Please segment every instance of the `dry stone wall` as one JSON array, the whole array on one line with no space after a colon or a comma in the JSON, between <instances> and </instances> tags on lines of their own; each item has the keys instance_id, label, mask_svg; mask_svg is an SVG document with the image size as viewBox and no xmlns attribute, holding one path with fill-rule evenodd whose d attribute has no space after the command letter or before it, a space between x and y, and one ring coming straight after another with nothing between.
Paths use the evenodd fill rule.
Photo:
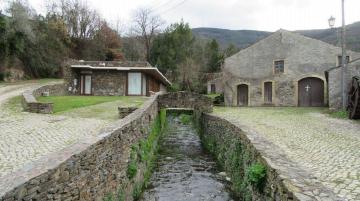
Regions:
<instances>
[{"instance_id":1,"label":"dry stone wall","mask_svg":"<svg viewBox=\"0 0 360 201\"><path fill-rule=\"evenodd\" d=\"M341 84L341 67L337 68L334 68L328 72L329 92L329 108L333 110L340 110L342 107L342 103ZM346 90L347 92L350 88L352 77L356 76L360 76L360 60L358 60L348 64L347 67L348 71L346 77L347 81L346 86Z\"/></svg>"},{"instance_id":2,"label":"dry stone wall","mask_svg":"<svg viewBox=\"0 0 360 201\"><path fill-rule=\"evenodd\" d=\"M31 90L25 91L22 96L22 104L24 108L25 111L36 113L48 114L53 113L53 103L41 103L36 100L36 98L46 93L53 96L67 95L66 89L64 84L54 84L52 85L48 85L44 86Z\"/></svg>"},{"instance_id":3,"label":"dry stone wall","mask_svg":"<svg viewBox=\"0 0 360 201\"><path fill-rule=\"evenodd\" d=\"M148 136L150 131L150 126L158 114L158 110L157 95L149 100L139 109L100 132L97 136L86 138L69 147L45 157L31 164L26 165L23 169L0 179L0 201L30 200L102 200L105 195L110 192L116 192L120 185L125 189L126 195L126 200L132 200L132 195L133 187L126 174L128 163L130 156L131 145Z\"/></svg>"},{"instance_id":4,"label":"dry stone wall","mask_svg":"<svg viewBox=\"0 0 360 201\"><path fill-rule=\"evenodd\" d=\"M269 201L274 200L278 201L295 200L342 200L306 172L298 167L298 165L288 159L279 148L262 138L260 135L249 130L244 127L239 127L224 119L210 114L203 114L201 120L202 137L203 143L224 167L227 173L233 173L231 179L235 193L239 196L241 200L265 200ZM251 165L257 163L263 165L266 170L266 175L265 179L262 183L254 184L249 175Z\"/></svg>"}]
</instances>

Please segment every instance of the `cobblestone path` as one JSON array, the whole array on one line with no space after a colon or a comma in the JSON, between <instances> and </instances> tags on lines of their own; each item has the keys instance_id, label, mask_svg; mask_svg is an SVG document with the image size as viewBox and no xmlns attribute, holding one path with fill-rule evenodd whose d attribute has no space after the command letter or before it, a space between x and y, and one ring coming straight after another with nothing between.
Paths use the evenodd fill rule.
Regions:
<instances>
[{"instance_id":1,"label":"cobblestone path","mask_svg":"<svg viewBox=\"0 0 360 201\"><path fill-rule=\"evenodd\" d=\"M54 115L50 115L36 114L18 111L15 111L7 106L7 101L14 97L19 95L26 90L41 85L34 83L31 84L27 83L18 85L0 86L0 177L12 172L17 169L22 167L28 163L38 159L46 154L57 151L78 141L79 139L89 135L96 135L100 129L109 124L111 122L105 120ZM18 104L15 109L20 110Z\"/></svg>"},{"instance_id":2,"label":"cobblestone path","mask_svg":"<svg viewBox=\"0 0 360 201\"><path fill-rule=\"evenodd\" d=\"M301 167L311 173L321 182L327 187L331 189L337 194L349 200L360 200L360 123L348 120L336 119L329 116L323 113L324 109L310 108L225 108L219 107L214 109L214 113L236 124L244 126L262 135L267 139L278 146L288 155L289 159L297 163Z\"/></svg>"}]
</instances>

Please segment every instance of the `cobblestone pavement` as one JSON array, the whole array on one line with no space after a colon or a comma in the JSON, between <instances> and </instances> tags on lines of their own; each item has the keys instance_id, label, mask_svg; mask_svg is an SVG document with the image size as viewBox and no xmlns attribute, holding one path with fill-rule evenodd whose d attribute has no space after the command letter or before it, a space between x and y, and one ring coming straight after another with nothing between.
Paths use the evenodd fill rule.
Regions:
<instances>
[{"instance_id":1,"label":"cobblestone pavement","mask_svg":"<svg viewBox=\"0 0 360 201\"><path fill-rule=\"evenodd\" d=\"M278 146L288 155L289 159L297 163L301 167L312 174L327 187L331 189L337 194L349 200L360 200L360 123L348 120L336 119L324 113L324 109L314 108L229 108L215 107L214 113L236 124L243 125L260 134L270 141Z\"/></svg>"},{"instance_id":2,"label":"cobblestone pavement","mask_svg":"<svg viewBox=\"0 0 360 201\"><path fill-rule=\"evenodd\" d=\"M100 129L112 122L106 120L86 118L73 117L58 115L48 115L28 113L20 111L20 105L13 105L10 107L7 101L32 87L40 85L35 83L30 83L18 85L0 86L0 177L12 172L17 169L22 167L26 164L39 158L49 153L57 151L76 142L83 137L90 135L96 135Z\"/></svg>"}]
</instances>

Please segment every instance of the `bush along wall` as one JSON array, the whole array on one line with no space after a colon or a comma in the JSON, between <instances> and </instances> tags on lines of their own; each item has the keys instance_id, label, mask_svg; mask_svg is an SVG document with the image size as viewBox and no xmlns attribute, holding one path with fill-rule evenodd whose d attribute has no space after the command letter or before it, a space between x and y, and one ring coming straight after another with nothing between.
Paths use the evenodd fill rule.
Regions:
<instances>
[{"instance_id":1,"label":"bush along wall","mask_svg":"<svg viewBox=\"0 0 360 201\"><path fill-rule=\"evenodd\" d=\"M119 186L117 194L111 193L104 197L103 201L117 201L134 200L138 200L141 196L143 191L147 186L153 171L154 163L156 159L158 148L159 141L161 138L167 125L166 114L166 109L161 109L158 115L154 121L151 126L150 133L147 137L138 141L138 142L131 145L130 156L127 167L126 174L129 182L125 185ZM129 193L129 185L132 189Z\"/></svg>"},{"instance_id":2,"label":"bush along wall","mask_svg":"<svg viewBox=\"0 0 360 201\"><path fill-rule=\"evenodd\" d=\"M236 196L241 200L249 201L252 200L267 200L272 196L266 195L265 189L267 172L267 168L260 160L255 150L251 146L251 144L238 133L231 128L231 124L224 124L224 122L214 119L208 117L203 117L200 127L201 138L204 148L212 154L217 161L219 166L226 172L228 177L230 177L232 190Z\"/></svg>"}]
</instances>

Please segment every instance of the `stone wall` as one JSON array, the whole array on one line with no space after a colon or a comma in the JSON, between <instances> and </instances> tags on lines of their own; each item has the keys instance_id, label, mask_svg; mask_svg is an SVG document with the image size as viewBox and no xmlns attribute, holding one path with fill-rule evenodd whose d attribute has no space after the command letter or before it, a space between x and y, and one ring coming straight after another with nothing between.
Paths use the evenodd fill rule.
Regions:
<instances>
[{"instance_id":1,"label":"stone wall","mask_svg":"<svg viewBox=\"0 0 360 201\"><path fill-rule=\"evenodd\" d=\"M97 96L107 95L111 95L124 96L126 93L126 89L127 83L126 85L127 77L126 79L127 74L126 72L116 71L93 71L92 82L92 87L93 95Z\"/></svg>"},{"instance_id":2,"label":"stone wall","mask_svg":"<svg viewBox=\"0 0 360 201\"><path fill-rule=\"evenodd\" d=\"M212 99L203 95L195 93L189 92L182 91L178 92L170 92L165 94L159 95L159 107L162 108L189 108L200 111L201 112L212 112L213 108L213 106Z\"/></svg>"},{"instance_id":3,"label":"stone wall","mask_svg":"<svg viewBox=\"0 0 360 201\"><path fill-rule=\"evenodd\" d=\"M148 136L150 131L150 126L158 114L157 94L149 100L139 109L100 132L97 136L93 136L85 139L62 150L45 157L15 172L0 179L0 200L6 201L27 200L102 200L104 196L111 192L117 192L119 186L124 187L125 199L131 201L132 197L131 193L134 187L128 178L126 172L130 155L131 145Z\"/></svg>"},{"instance_id":4,"label":"stone wall","mask_svg":"<svg viewBox=\"0 0 360 201\"><path fill-rule=\"evenodd\" d=\"M340 68L335 68L329 71L328 73L329 93L329 108L332 110L338 110L342 108L342 104L341 83L341 68L339 67ZM347 92L350 88L352 77L356 76L360 76L360 60L358 60L348 64L347 68L348 70L346 88Z\"/></svg>"},{"instance_id":5,"label":"stone wall","mask_svg":"<svg viewBox=\"0 0 360 201\"><path fill-rule=\"evenodd\" d=\"M38 88L26 91L22 94L22 104L24 108L24 110L29 112L36 113L48 114L53 113L53 103L41 103L36 100L37 97L41 96L45 93L52 96L56 96L67 95L67 92L64 84L55 84L51 85L48 85L42 86Z\"/></svg>"},{"instance_id":6,"label":"stone wall","mask_svg":"<svg viewBox=\"0 0 360 201\"><path fill-rule=\"evenodd\" d=\"M186 108L191 109L195 112L193 112L196 122L200 119L202 113L205 112L212 112L213 110L213 103L212 99L203 95L195 93L189 92L182 91L178 92L172 92L160 95L159 98L159 108Z\"/></svg>"},{"instance_id":7,"label":"stone wall","mask_svg":"<svg viewBox=\"0 0 360 201\"><path fill-rule=\"evenodd\" d=\"M324 80L324 105L327 105L327 84L324 72L329 69L338 65L337 58L341 53L341 48L328 44L324 42L303 36L299 34L283 30L279 30L273 34L230 57L225 59L223 74L225 104L229 106L237 106L237 86L241 84L247 84L249 87L249 106L261 106L265 104L264 95L264 82L272 82L273 88L272 103L276 106L298 106L298 81L307 77L315 77ZM274 74L274 60L284 60L284 73ZM348 55L350 55L351 60L360 57L360 53L348 51Z\"/></svg>"},{"instance_id":8,"label":"stone wall","mask_svg":"<svg viewBox=\"0 0 360 201\"><path fill-rule=\"evenodd\" d=\"M282 151L278 147L262 138L259 134L253 132L243 126L237 126L222 118L209 114L203 114L201 119L202 141L205 146L217 159L220 164L224 166L225 170L230 176L233 183L233 189L236 195L240 197L240 200L279 200L283 201L290 200L341 200L333 192L326 188L308 173L298 167L298 165L290 161ZM249 167L256 163L262 164L266 169L266 176L261 185L255 184L249 181Z\"/></svg>"}]
</instances>

